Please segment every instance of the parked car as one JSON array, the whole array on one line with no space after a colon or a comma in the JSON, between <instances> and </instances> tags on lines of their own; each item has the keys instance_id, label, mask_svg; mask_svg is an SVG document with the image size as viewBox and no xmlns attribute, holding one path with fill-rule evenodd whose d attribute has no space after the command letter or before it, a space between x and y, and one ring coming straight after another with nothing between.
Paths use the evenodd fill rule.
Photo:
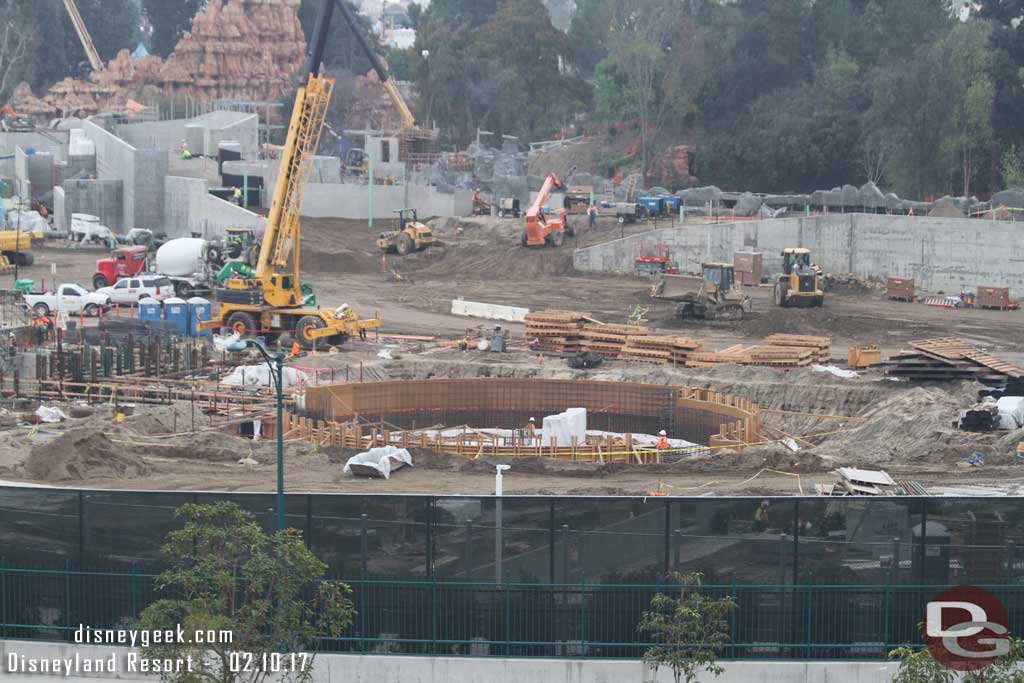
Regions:
<instances>
[{"instance_id":1,"label":"parked car","mask_svg":"<svg viewBox=\"0 0 1024 683\"><path fill-rule=\"evenodd\" d=\"M59 286L55 292L32 292L24 294L24 304L37 314L48 315L52 313L62 311L75 314L80 313L90 316L98 316L110 307L110 297L104 294L89 291L76 283L64 283Z\"/></svg>"},{"instance_id":2,"label":"parked car","mask_svg":"<svg viewBox=\"0 0 1024 683\"><path fill-rule=\"evenodd\" d=\"M146 298L151 298L161 302L165 299L174 296L174 287L169 278L162 276L144 276L138 277L123 278L113 285L97 289L96 293L103 294L109 296L111 304L128 305L133 305Z\"/></svg>"}]
</instances>

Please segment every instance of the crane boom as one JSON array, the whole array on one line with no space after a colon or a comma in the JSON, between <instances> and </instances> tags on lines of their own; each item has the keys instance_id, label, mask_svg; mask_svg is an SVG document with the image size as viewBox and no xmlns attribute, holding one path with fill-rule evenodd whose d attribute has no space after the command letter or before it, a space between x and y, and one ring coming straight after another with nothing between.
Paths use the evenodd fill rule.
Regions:
<instances>
[{"instance_id":1,"label":"crane boom","mask_svg":"<svg viewBox=\"0 0 1024 683\"><path fill-rule=\"evenodd\" d=\"M311 50L306 69L306 82L298 88L283 152L281 166L268 216L255 275L262 284L265 303L274 306L297 306L303 301L299 279L300 253L300 212L304 188L310 174L326 117L334 80L320 75L320 65L332 11L332 2L321 3Z\"/></svg>"},{"instance_id":2,"label":"crane boom","mask_svg":"<svg viewBox=\"0 0 1024 683\"><path fill-rule=\"evenodd\" d=\"M335 0L349 27L371 64L398 113L404 126L408 128L416 128L416 122L411 110L378 57L372 49L359 27L353 15L343 0Z\"/></svg>"},{"instance_id":3,"label":"crane boom","mask_svg":"<svg viewBox=\"0 0 1024 683\"><path fill-rule=\"evenodd\" d=\"M79 12L74 0L64 0L64 4L76 32L81 42L91 67L94 72L104 71L104 67L85 24Z\"/></svg>"},{"instance_id":4,"label":"crane boom","mask_svg":"<svg viewBox=\"0 0 1024 683\"><path fill-rule=\"evenodd\" d=\"M540 216L552 190L563 187L562 183L556 174L552 172L548 175L539 192L534 202L527 211L526 215L528 220L531 219L536 220Z\"/></svg>"}]
</instances>

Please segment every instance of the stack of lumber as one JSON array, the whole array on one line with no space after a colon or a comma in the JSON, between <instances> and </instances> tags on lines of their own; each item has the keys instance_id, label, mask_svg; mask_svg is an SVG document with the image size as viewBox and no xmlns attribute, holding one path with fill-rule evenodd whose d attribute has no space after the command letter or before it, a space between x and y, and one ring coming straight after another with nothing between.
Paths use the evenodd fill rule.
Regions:
<instances>
[{"instance_id":1,"label":"stack of lumber","mask_svg":"<svg viewBox=\"0 0 1024 683\"><path fill-rule=\"evenodd\" d=\"M749 346L737 345L715 352L705 352L691 353L688 359L688 365L695 367L704 367L720 363L728 363L783 368L806 367L819 363L828 363L831 357L831 339L823 337L812 337L797 335L775 334L764 339L760 345Z\"/></svg>"},{"instance_id":2,"label":"stack of lumber","mask_svg":"<svg viewBox=\"0 0 1024 683\"><path fill-rule=\"evenodd\" d=\"M585 324L581 335L583 339L582 344L583 350L589 352L612 358L620 356L628 338L639 336L646 336L649 330L644 327L626 325L604 324Z\"/></svg>"},{"instance_id":3,"label":"stack of lumber","mask_svg":"<svg viewBox=\"0 0 1024 683\"><path fill-rule=\"evenodd\" d=\"M1024 377L1024 369L983 352L961 338L938 338L911 342L912 351L905 351L892 355L884 365L887 376L907 379L940 381L957 380L975 380L988 384L1002 383L1007 378Z\"/></svg>"},{"instance_id":4,"label":"stack of lumber","mask_svg":"<svg viewBox=\"0 0 1024 683\"><path fill-rule=\"evenodd\" d=\"M585 320L591 317L589 312L565 311L549 309L544 311L530 312L525 315L527 340L538 340L540 349L565 353L575 353L581 350L581 334Z\"/></svg>"},{"instance_id":5,"label":"stack of lumber","mask_svg":"<svg viewBox=\"0 0 1024 683\"><path fill-rule=\"evenodd\" d=\"M685 365L687 359L691 353L701 348L702 343L697 340L685 337L628 335L620 356L627 361L654 364L672 364Z\"/></svg>"},{"instance_id":6,"label":"stack of lumber","mask_svg":"<svg viewBox=\"0 0 1024 683\"><path fill-rule=\"evenodd\" d=\"M816 363L829 363L831 359L831 338L801 335L779 334L774 334L763 339L763 343L773 347L804 348L812 350L812 360Z\"/></svg>"}]
</instances>

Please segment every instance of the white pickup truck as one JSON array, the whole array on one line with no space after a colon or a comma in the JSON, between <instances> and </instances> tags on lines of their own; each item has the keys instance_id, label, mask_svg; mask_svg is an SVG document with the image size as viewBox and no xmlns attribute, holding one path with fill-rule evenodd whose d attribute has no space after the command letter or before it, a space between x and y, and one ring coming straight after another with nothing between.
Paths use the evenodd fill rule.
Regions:
<instances>
[{"instance_id":1,"label":"white pickup truck","mask_svg":"<svg viewBox=\"0 0 1024 683\"><path fill-rule=\"evenodd\" d=\"M75 314L82 313L88 316L97 316L110 307L110 296L90 291L75 283L64 283L58 286L56 292L33 292L24 294L24 304L38 315L46 315L62 311Z\"/></svg>"}]
</instances>

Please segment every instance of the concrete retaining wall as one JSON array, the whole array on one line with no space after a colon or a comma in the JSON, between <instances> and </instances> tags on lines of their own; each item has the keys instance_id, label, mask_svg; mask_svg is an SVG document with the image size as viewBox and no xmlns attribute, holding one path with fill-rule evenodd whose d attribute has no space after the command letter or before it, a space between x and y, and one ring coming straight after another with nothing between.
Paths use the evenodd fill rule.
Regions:
<instances>
[{"instance_id":1,"label":"concrete retaining wall","mask_svg":"<svg viewBox=\"0 0 1024 683\"><path fill-rule=\"evenodd\" d=\"M164 186L168 163L166 151L157 149L138 149L91 122L87 121L82 125L86 135L96 145L96 158L97 176L101 179L120 179L122 183L122 229L127 230L135 227L157 229L163 224Z\"/></svg>"},{"instance_id":2,"label":"concrete retaining wall","mask_svg":"<svg viewBox=\"0 0 1024 683\"><path fill-rule=\"evenodd\" d=\"M577 270L588 272L631 272L634 249L640 243L667 242L682 270L697 272L701 261L731 261L736 251L763 251L765 274L780 270L782 249L790 245L811 248L814 260L828 273L853 274L862 277L913 277L921 290L955 292L962 286L973 290L980 285L1011 287L1012 296L1024 296L1024 241L1020 240L1021 227L1015 223L966 219L896 216L865 214L832 214L827 216L713 224L686 224L651 231L576 251L573 262Z\"/></svg>"},{"instance_id":3,"label":"concrete retaining wall","mask_svg":"<svg viewBox=\"0 0 1024 683\"><path fill-rule=\"evenodd\" d=\"M375 186L373 190L373 217L381 220L394 218L397 210L408 207L416 208L420 217L437 216L462 216L471 214L472 204L472 191L457 188L450 194L442 192L433 186L397 185L393 186ZM369 215L368 187L363 185L325 183L327 184L312 183L306 187L302 207L302 215L312 217L336 217L354 219L367 219Z\"/></svg>"},{"instance_id":4,"label":"concrete retaining wall","mask_svg":"<svg viewBox=\"0 0 1024 683\"><path fill-rule=\"evenodd\" d=\"M168 176L164 178L165 190L165 199L163 229L170 238L187 237L194 234L207 238L222 236L224 228L238 226L250 226L262 233L266 222L256 214L209 194L207 181L202 179Z\"/></svg>"},{"instance_id":5,"label":"concrete retaining wall","mask_svg":"<svg viewBox=\"0 0 1024 683\"><path fill-rule=\"evenodd\" d=\"M130 145L140 148L154 148L180 153L181 142L187 138L190 151L195 155L216 156L219 143L226 140L237 141L240 145L243 158L256 159L258 147L258 115L228 111L217 111L189 119L177 119L162 121L123 124L115 127L115 134Z\"/></svg>"},{"instance_id":6,"label":"concrete retaining wall","mask_svg":"<svg viewBox=\"0 0 1024 683\"><path fill-rule=\"evenodd\" d=\"M663 669L655 675L641 662L634 660L577 660L429 657L370 655L321 655L316 658L312 679L316 683L376 683L398 681L405 683L547 683L600 683L649 681L667 683L672 680L671 672ZM12 683L29 683L48 680L83 683L101 680L152 681L156 678L129 671L129 656L138 651L129 649L22 641L0 641L0 677ZM706 678L717 683L889 683L899 665L892 662L800 662L724 662L725 673L717 678ZM74 660L77 653L81 659L115 658L115 673L84 674L72 671L72 675L28 674L9 670L12 654L19 665L22 658Z\"/></svg>"},{"instance_id":7,"label":"concrete retaining wall","mask_svg":"<svg viewBox=\"0 0 1024 683\"><path fill-rule=\"evenodd\" d=\"M62 188L55 188L55 202L54 219L55 225L66 231L70 229L71 213L85 213L99 217L101 223L116 231L123 230L122 181L118 179L96 179L94 180L66 180ZM63 197L63 213L55 206L58 193Z\"/></svg>"}]
</instances>

